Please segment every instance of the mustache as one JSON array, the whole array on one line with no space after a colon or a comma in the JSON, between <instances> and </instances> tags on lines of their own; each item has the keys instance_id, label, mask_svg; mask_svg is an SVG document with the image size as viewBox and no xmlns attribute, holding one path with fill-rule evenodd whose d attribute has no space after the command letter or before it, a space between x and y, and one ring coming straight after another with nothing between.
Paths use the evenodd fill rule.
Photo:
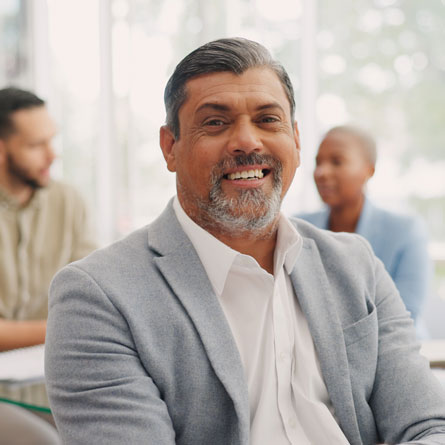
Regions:
<instances>
[{"instance_id":1,"label":"mustache","mask_svg":"<svg viewBox=\"0 0 445 445\"><path fill-rule=\"evenodd\" d=\"M247 154L241 154L234 156L226 157L217 163L212 172L212 182L215 183L220 182L224 174L224 172L230 169L242 166L257 165L266 165L274 170L274 178L281 177L282 167L282 162L270 155L261 155L255 152Z\"/></svg>"}]
</instances>

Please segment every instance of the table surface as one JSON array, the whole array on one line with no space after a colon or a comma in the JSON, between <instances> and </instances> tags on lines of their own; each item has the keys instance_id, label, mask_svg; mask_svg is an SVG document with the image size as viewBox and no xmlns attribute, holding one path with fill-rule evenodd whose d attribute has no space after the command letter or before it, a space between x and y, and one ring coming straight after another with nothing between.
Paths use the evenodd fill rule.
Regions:
<instances>
[{"instance_id":1,"label":"table surface","mask_svg":"<svg viewBox=\"0 0 445 445\"><path fill-rule=\"evenodd\" d=\"M13 403L33 410L50 413L49 402L46 391L45 383L41 382L39 383L18 385L18 384L11 385L9 384L0 384L0 401Z\"/></svg>"},{"instance_id":2,"label":"table surface","mask_svg":"<svg viewBox=\"0 0 445 445\"><path fill-rule=\"evenodd\" d=\"M432 368L445 368L445 339L435 339L423 341L420 353L426 357L429 361Z\"/></svg>"}]
</instances>

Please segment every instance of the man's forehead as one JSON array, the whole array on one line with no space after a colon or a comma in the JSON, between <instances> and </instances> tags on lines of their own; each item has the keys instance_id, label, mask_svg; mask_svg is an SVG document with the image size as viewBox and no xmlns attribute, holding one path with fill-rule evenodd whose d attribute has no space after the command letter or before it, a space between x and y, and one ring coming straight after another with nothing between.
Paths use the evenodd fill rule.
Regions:
<instances>
[{"instance_id":1,"label":"man's forehead","mask_svg":"<svg viewBox=\"0 0 445 445\"><path fill-rule=\"evenodd\" d=\"M12 123L12 130L7 139L13 142L23 145L43 143L49 142L54 138L57 133L57 128L56 124L47 111L46 107L38 107L19 110L10 115Z\"/></svg>"},{"instance_id":2,"label":"man's forehead","mask_svg":"<svg viewBox=\"0 0 445 445\"><path fill-rule=\"evenodd\" d=\"M20 123L26 120L33 119L37 116L41 115L45 112L47 115L47 110L45 106L41 105L43 106L34 106L27 108L23 108L15 111L10 114L11 119L15 122Z\"/></svg>"},{"instance_id":3,"label":"man's forehead","mask_svg":"<svg viewBox=\"0 0 445 445\"><path fill-rule=\"evenodd\" d=\"M188 103L193 103L196 109L202 108L206 103L213 104L220 103L223 107L225 102L231 98L235 98L244 97L258 102L258 106L269 106L270 103L281 104L282 109L285 103L290 107L290 104L284 88L277 74L269 68L263 67L251 68L239 75L231 72L217 72L200 75L188 80L185 85L186 97L183 106Z\"/></svg>"},{"instance_id":4,"label":"man's forehead","mask_svg":"<svg viewBox=\"0 0 445 445\"><path fill-rule=\"evenodd\" d=\"M16 132L27 132L42 129L55 129L55 124L53 120L49 114L45 106L37 106L39 107L34 107L18 110L10 115L11 121L13 125Z\"/></svg>"},{"instance_id":5,"label":"man's forehead","mask_svg":"<svg viewBox=\"0 0 445 445\"><path fill-rule=\"evenodd\" d=\"M265 86L278 88L283 86L278 76L274 71L267 67L256 67L250 68L239 74L229 71L214 72L201 74L188 79L185 85L187 91L212 88L216 89L220 88L237 89L244 91L254 90L258 88L264 88Z\"/></svg>"}]
</instances>

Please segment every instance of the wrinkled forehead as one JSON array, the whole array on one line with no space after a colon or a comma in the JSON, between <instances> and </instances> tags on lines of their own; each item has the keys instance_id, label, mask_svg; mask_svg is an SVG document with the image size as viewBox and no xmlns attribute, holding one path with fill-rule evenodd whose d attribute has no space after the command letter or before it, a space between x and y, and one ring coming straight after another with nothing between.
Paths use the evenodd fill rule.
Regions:
<instances>
[{"instance_id":1,"label":"wrinkled forehead","mask_svg":"<svg viewBox=\"0 0 445 445\"><path fill-rule=\"evenodd\" d=\"M222 72L210 73L197 76L188 80L186 84L186 97L180 109L180 114L185 105L187 112L198 109L207 103L212 104L231 104L235 107L237 103L249 102L252 105L256 106L262 103L277 103L290 118L291 116L291 104L284 88L277 74L269 68L263 67L251 68L245 71L241 74L237 74L230 72Z\"/></svg>"}]
</instances>

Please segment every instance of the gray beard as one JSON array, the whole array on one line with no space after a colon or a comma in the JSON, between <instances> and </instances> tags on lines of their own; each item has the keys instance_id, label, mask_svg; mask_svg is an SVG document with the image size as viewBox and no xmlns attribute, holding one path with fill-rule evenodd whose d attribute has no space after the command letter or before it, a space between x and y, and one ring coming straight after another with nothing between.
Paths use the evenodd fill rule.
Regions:
<instances>
[{"instance_id":1,"label":"gray beard","mask_svg":"<svg viewBox=\"0 0 445 445\"><path fill-rule=\"evenodd\" d=\"M274 222L280 210L281 204L282 180L282 164L272 156L253 153L249 155L242 155L221 161L214 169L211 179L211 189L207 201L199 200L197 204L200 210L200 223L204 228L217 230L235 236L241 236L252 232L267 237L269 233L274 231L275 226ZM229 198L224 194L221 186L222 178L222 171L239 166L250 165L265 165L272 166L273 171L273 188L269 197L261 189L254 189L240 190L238 196Z\"/></svg>"}]
</instances>

